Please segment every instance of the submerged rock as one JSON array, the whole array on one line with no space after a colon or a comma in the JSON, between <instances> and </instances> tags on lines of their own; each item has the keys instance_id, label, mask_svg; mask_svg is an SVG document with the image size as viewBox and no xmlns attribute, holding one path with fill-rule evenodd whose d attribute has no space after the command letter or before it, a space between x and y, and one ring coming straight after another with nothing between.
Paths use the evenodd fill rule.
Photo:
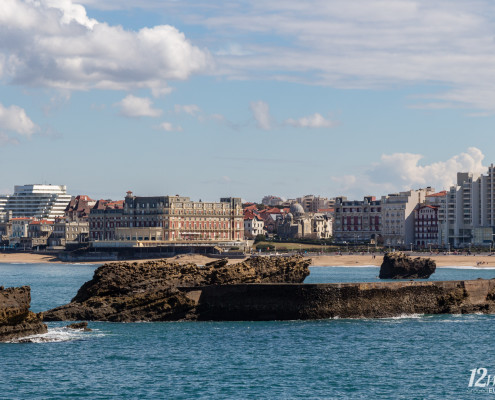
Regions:
<instances>
[{"instance_id":1,"label":"submerged rock","mask_svg":"<svg viewBox=\"0 0 495 400\"><path fill-rule=\"evenodd\" d=\"M42 321L41 317L29 310L31 298L29 285L17 288L9 288L5 289L2 285L0 289L0 342L7 341L27 336L45 333L47 332L47 327Z\"/></svg>"},{"instance_id":2,"label":"submerged rock","mask_svg":"<svg viewBox=\"0 0 495 400\"><path fill-rule=\"evenodd\" d=\"M85 332L90 332L93 330L89 328L88 327L88 323L86 322L80 322L76 323L70 324L66 326L69 329L78 330L82 330Z\"/></svg>"},{"instance_id":3,"label":"submerged rock","mask_svg":"<svg viewBox=\"0 0 495 400\"><path fill-rule=\"evenodd\" d=\"M44 312L45 321L64 320L93 320L123 322L142 321L161 321L187 319L197 319L196 308L198 301L194 290L183 291L184 288L240 284L269 283L302 283L309 274L310 260L306 260L299 256L291 257L253 257L237 264L227 265L227 260L214 261L202 267L195 264L181 264L161 260L138 263L119 262L103 265L96 270L92 280L85 283L69 304Z\"/></svg>"},{"instance_id":4,"label":"submerged rock","mask_svg":"<svg viewBox=\"0 0 495 400\"><path fill-rule=\"evenodd\" d=\"M379 276L380 279L427 279L436 271L436 263L432 259L419 257L415 258L412 258L400 252L385 253L381 266Z\"/></svg>"}]
</instances>

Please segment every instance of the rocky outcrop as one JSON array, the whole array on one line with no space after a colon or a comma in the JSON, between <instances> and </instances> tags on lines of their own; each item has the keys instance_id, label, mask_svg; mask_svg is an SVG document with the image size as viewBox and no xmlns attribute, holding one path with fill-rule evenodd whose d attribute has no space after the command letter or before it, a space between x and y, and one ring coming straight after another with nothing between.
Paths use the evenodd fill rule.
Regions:
<instances>
[{"instance_id":1,"label":"rocky outcrop","mask_svg":"<svg viewBox=\"0 0 495 400\"><path fill-rule=\"evenodd\" d=\"M412 258L400 252L385 253L381 266L379 276L380 279L427 279L435 272L436 264L432 259L419 257L415 258Z\"/></svg>"},{"instance_id":2,"label":"rocky outcrop","mask_svg":"<svg viewBox=\"0 0 495 400\"><path fill-rule=\"evenodd\" d=\"M298 256L291 257L253 257L237 264L227 265L227 260L217 260L202 267L195 264L180 264L163 260L138 263L129 263L125 262L106 264L96 270L92 280L84 284L69 304L51 310L44 313L45 320L93 320L123 322L142 321L161 321L187 319L197 319L197 299L194 292L184 289L207 286L216 287L244 283L252 284L269 283L301 283L309 274L310 261Z\"/></svg>"},{"instance_id":3,"label":"rocky outcrop","mask_svg":"<svg viewBox=\"0 0 495 400\"><path fill-rule=\"evenodd\" d=\"M47 327L38 315L29 310L31 299L29 285L17 288L8 288L0 287L0 342L4 341L8 341L22 337L38 334L47 333Z\"/></svg>"}]
</instances>

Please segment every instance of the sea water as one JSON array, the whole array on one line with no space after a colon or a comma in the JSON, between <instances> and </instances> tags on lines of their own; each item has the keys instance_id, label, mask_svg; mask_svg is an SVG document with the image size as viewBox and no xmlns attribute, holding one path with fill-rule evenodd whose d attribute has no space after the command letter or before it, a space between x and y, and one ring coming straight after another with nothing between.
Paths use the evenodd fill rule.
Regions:
<instances>
[{"instance_id":1,"label":"sea water","mask_svg":"<svg viewBox=\"0 0 495 400\"><path fill-rule=\"evenodd\" d=\"M72 331L65 328L63 322L48 323L50 333L34 338L31 343L0 343L0 399L67 399L78 398L101 399L208 399L288 399L293 398L316 399L464 399L495 398L493 379L495 372L494 350L495 315L405 315L397 318L375 319L341 319L313 321L120 323L89 322L92 332ZM9 286L31 285L32 291L32 310L41 311L69 302L83 283L91 278L96 265L33 264L0 264L0 285ZM310 283L377 281L378 267L316 267L305 281ZM430 278L439 280L489 278L495 277L495 270L460 268L441 268Z\"/></svg>"}]
</instances>

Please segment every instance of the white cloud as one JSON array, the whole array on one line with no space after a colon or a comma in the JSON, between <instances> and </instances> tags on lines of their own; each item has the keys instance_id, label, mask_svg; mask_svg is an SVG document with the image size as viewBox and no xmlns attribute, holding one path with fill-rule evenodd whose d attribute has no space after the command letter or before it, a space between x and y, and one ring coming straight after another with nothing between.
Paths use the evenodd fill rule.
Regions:
<instances>
[{"instance_id":1,"label":"white cloud","mask_svg":"<svg viewBox=\"0 0 495 400\"><path fill-rule=\"evenodd\" d=\"M424 165L420 165L420 160L424 157L419 154L405 153L383 154L378 162L368 167L362 175L355 175L339 177L335 175L332 179L339 193L353 195L359 197L368 194L379 196L398 191L421 188L422 187L431 186L438 190L446 189L455 184L457 177L457 172L471 172L476 176L487 172L487 167L483 165L484 155L480 149L471 146L466 151L452 157L445 161L439 161Z\"/></svg>"},{"instance_id":2,"label":"white cloud","mask_svg":"<svg viewBox=\"0 0 495 400\"><path fill-rule=\"evenodd\" d=\"M207 70L211 66L212 60L208 52L192 45L185 35L172 26L164 25L141 29L137 31L128 30L89 18L83 6L75 4L68 0L45 0L41 1L1 0L0 5L0 53L3 64L0 68L6 78L17 84L86 90L91 88L120 89L149 88L157 95L169 92L167 80L187 79L191 74Z\"/></svg>"},{"instance_id":3,"label":"white cloud","mask_svg":"<svg viewBox=\"0 0 495 400\"><path fill-rule=\"evenodd\" d=\"M123 99L119 102L115 104L120 107L120 111L121 115L128 117L157 117L161 115L162 111L158 109L154 109L152 106L153 104L151 99L138 97L132 95L128 95Z\"/></svg>"},{"instance_id":4,"label":"white cloud","mask_svg":"<svg viewBox=\"0 0 495 400\"><path fill-rule=\"evenodd\" d=\"M266 102L260 100L250 103L250 108L257 123L258 127L264 130L270 130L272 127L272 119L270 115L269 106Z\"/></svg>"},{"instance_id":5,"label":"white cloud","mask_svg":"<svg viewBox=\"0 0 495 400\"><path fill-rule=\"evenodd\" d=\"M165 2L158 0L131 0L124 2L106 0L101 7L115 7L128 8L132 5L172 12L190 23L206 27L208 31L208 45L217 51L217 72L237 79L273 79L331 86L341 88L394 88L420 84L435 85L438 91L427 97L447 102L446 107L470 107L495 111L495 26L494 22L495 6L491 0L459 0L454 2L445 0L353 0L306 0L253 0L232 6L226 3L213 4L195 0L184 2ZM84 0L97 6L94 0Z\"/></svg>"},{"instance_id":6,"label":"white cloud","mask_svg":"<svg viewBox=\"0 0 495 400\"><path fill-rule=\"evenodd\" d=\"M172 123L168 122L162 122L157 128L168 132L172 132L174 131L179 132L183 130L181 126L174 126Z\"/></svg>"},{"instance_id":7,"label":"white cloud","mask_svg":"<svg viewBox=\"0 0 495 400\"><path fill-rule=\"evenodd\" d=\"M324 118L321 114L315 112L315 114L305 117L300 118L296 120L291 118L286 121L286 123L294 127L313 128L326 128L334 126L333 122L329 120Z\"/></svg>"},{"instance_id":8,"label":"white cloud","mask_svg":"<svg viewBox=\"0 0 495 400\"><path fill-rule=\"evenodd\" d=\"M5 107L0 102L0 134L2 134L1 142L6 142L8 138L7 133L13 133L30 138L39 128L27 115L24 109L15 105L11 105L10 107Z\"/></svg>"},{"instance_id":9,"label":"white cloud","mask_svg":"<svg viewBox=\"0 0 495 400\"><path fill-rule=\"evenodd\" d=\"M188 114L192 116L195 116L201 112L201 111L200 107L194 104L189 104L191 105L175 105L174 108L175 113L184 113Z\"/></svg>"}]
</instances>

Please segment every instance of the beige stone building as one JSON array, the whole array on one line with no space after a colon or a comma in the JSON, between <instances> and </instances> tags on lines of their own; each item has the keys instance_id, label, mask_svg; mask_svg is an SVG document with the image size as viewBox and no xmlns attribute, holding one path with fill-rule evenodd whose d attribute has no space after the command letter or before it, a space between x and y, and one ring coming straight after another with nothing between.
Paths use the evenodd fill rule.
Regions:
<instances>
[{"instance_id":1,"label":"beige stone building","mask_svg":"<svg viewBox=\"0 0 495 400\"><path fill-rule=\"evenodd\" d=\"M228 242L244 240L244 228L242 204L240 198L223 198L218 202L191 201L190 197L174 196L140 197L127 192L122 209L112 210L117 217L112 223L107 220L108 210L92 210L90 214L90 236L93 241L97 240L127 242L162 242L166 244L182 242L192 243L209 242Z\"/></svg>"}]
</instances>

